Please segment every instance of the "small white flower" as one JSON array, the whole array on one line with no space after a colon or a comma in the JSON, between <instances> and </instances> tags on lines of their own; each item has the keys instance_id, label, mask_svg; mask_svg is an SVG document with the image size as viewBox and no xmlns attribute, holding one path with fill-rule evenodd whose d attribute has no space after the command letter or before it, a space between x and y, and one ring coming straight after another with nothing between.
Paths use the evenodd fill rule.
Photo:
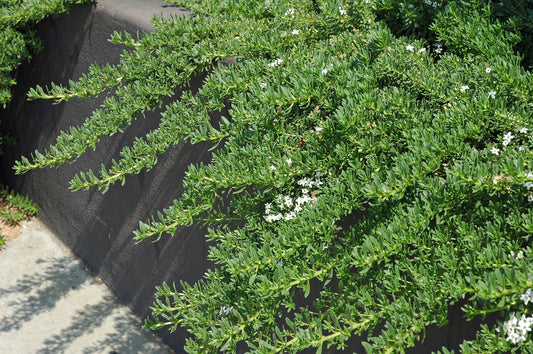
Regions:
<instances>
[{"instance_id":1,"label":"small white flower","mask_svg":"<svg viewBox=\"0 0 533 354\"><path fill-rule=\"evenodd\" d=\"M228 307L224 306L223 305L220 309L219 314L220 315L224 314L227 315L233 308L233 306Z\"/></svg>"},{"instance_id":2,"label":"small white flower","mask_svg":"<svg viewBox=\"0 0 533 354\"><path fill-rule=\"evenodd\" d=\"M289 158L287 160L286 158L286 163L290 166L292 164L292 160L293 159Z\"/></svg>"},{"instance_id":3,"label":"small white flower","mask_svg":"<svg viewBox=\"0 0 533 354\"><path fill-rule=\"evenodd\" d=\"M434 52L438 54L442 53L443 49L441 44L437 44L436 43Z\"/></svg>"},{"instance_id":4,"label":"small white flower","mask_svg":"<svg viewBox=\"0 0 533 354\"><path fill-rule=\"evenodd\" d=\"M271 208L272 208L272 204L270 203L266 203L265 206L265 210L266 214L270 214Z\"/></svg>"},{"instance_id":5,"label":"small white flower","mask_svg":"<svg viewBox=\"0 0 533 354\"><path fill-rule=\"evenodd\" d=\"M524 336L527 332L531 331L531 318L529 318L524 315L522 315L522 316L518 323L517 330L521 332L522 336Z\"/></svg>"},{"instance_id":6,"label":"small white flower","mask_svg":"<svg viewBox=\"0 0 533 354\"><path fill-rule=\"evenodd\" d=\"M292 198L289 196L285 196L284 199L284 203L288 208L292 207L293 203Z\"/></svg>"},{"instance_id":7,"label":"small white flower","mask_svg":"<svg viewBox=\"0 0 533 354\"><path fill-rule=\"evenodd\" d=\"M488 93L488 97L493 98L495 98L496 92L497 91L489 91Z\"/></svg>"},{"instance_id":8,"label":"small white flower","mask_svg":"<svg viewBox=\"0 0 533 354\"><path fill-rule=\"evenodd\" d=\"M279 213L275 215L271 215L273 214L267 216L266 219L267 222L272 222L281 220L283 216L281 215L283 214Z\"/></svg>"},{"instance_id":9,"label":"small white flower","mask_svg":"<svg viewBox=\"0 0 533 354\"><path fill-rule=\"evenodd\" d=\"M516 257L514 251L510 251L510 257L513 258L517 259L521 259L525 256L524 255L523 251L519 251L516 255ZM522 296L524 296L523 294Z\"/></svg>"},{"instance_id":10,"label":"small white flower","mask_svg":"<svg viewBox=\"0 0 533 354\"><path fill-rule=\"evenodd\" d=\"M304 195L301 197L297 198L296 202L298 206L306 203L308 203L312 200L308 195Z\"/></svg>"},{"instance_id":11,"label":"small white flower","mask_svg":"<svg viewBox=\"0 0 533 354\"><path fill-rule=\"evenodd\" d=\"M261 89L265 89L267 87L267 83L261 82L259 85Z\"/></svg>"},{"instance_id":12,"label":"small white flower","mask_svg":"<svg viewBox=\"0 0 533 354\"><path fill-rule=\"evenodd\" d=\"M418 50L418 53L421 53L426 52L426 48L422 48Z\"/></svg>"},{"instance_id":13,"label":"small white flower","mask_svg":"<svg viewBox=\"0 0 533 354\"><path fill-rule=\"evenodd\" d=\"M315 131L318 132L322 131L324 129L322 127L318 126L316 128L315 126Z\"/></svg>"},{"instance_id":14,"label":"small white flower","mask_svg":"<svg viewBox=\"0 0 533 354\"><path fill-rule=\"evenodd\" d=\"M283 260L282 259L276 263L276 266L279 267L283 266Z\"/></svg>"},{"instance_id":15,"label":"small white flower","mask_svg":"<svg viewBox=\"0 0 533 354\"><path fill-rule=\"evenodd\" d=\"M294 17L295 11L295 9L294 8L290 8L286 11L285 16L290 16Z\"/></svg>"},{"instance_id":16,"label":"small white flower","mask_svg":"<svg viewBox=\"0 0 533 354\"><path fill-rule=\"evenodd\" d=\"M271 164L270 169L273 171L277 170L277 169L273 164L272 166Z\"/></svg>"},{"instance_id":17,"label":"small white flower","mask_svg":"<svg viewBox=\"0 0 533 354\"><path fill-rule=\"evenodd\" d=\"M521 300L525 303L523 304L528 305L529 302L533 302L533 292L531 288L529 288L525 293L520 296Z\"/></svg>"},{"instance_id":18,"label":"small white flower","mask_svg":"<svg viewBox=\"0 0 533 354\"><path fill-rule=\"evenodd\" d=\"M528 195L528 202L533 202L533 195Z\"/></svg>"},{"instance_id":19,"label":"small white flower","mask_svg":"<svg viewBox=\"0 0 533 354\"><path fill-rule=\"evenodd\" d=\"M294 30L290 33L293 35L299 35L300 34L300 30Z\"/></svg>"},{"instance_id":20,"label":"small white flower","mask_svg":"<svg viewBox=\"0 0 533 354\"><path fill-rule=\"evenodd\" d=\"M308 184L310 180L306 177L305 177L301 179L297 182L300 186L304 186Z\"/></svg>"},{"instance_id":21,"label":"small white flower","mask_svg":"<svg viewBox=\"0 0 533 354\"><path fill-rule=\"evenodd\" d=\"M410 51L414 51L414 46L412 45L408 45L404 48L406 48L406 50Z\"/></svg>"},{"instance_id":22,"label":"small white flower","mask_svg":"<svg viewBox=\"0 0 533 354\"><path fill-rule=\"evenodd\" d=\"M495 147L494 146L491 150L491 152L495 155L499 155L500 149L499 149Z\"/></svg>"},{"instance_id":23,"label":"small white flower","mask_svg":"<svg viewBox=\"0 0 533 354\"><path fill-rule=\"evenodd\" d=\"M519 147L519 151L524 151L526 148L526 146L524 145L520 145Z\"/></svg>"},{"instance_id":24,"label":"small white flower","mask_svg":"<svg viewBox=\"0 0 533 354\"><path fill-rule=\"evenodd\" d=\"M509 144L514 137L511 133L512 132L509 132L504 136L503 141L503 145L506 146Z\"/></svg>"},{"instance_id":25,"label":"small white flower","mask_svg":"<svg viewBox=\"0 0 533 354\"><path fill-rule=\"evenodd\" d=\"M527 178L532 178L533 180L533 173L532 172L528 172L526 175Z\"/></svg>"},{"instance_id":26,"label":"small white flower","mask_svg":"<svg viewBox=\"0 0 533 354\"><path fill-rule=\"evenodd\" d=\"M533 182L529 181L527 182L522 186L524 187L528 190L530 190L533 186Z\"/></svg>"},{"instance_id":27,"label":"small white flower","mask_svg":"<svg viewBox=\"0 0 533 354\"><path fill-rule=\"evenodd\" d=\"M519 132L525 134L528 132L528 128L522 127L524 128L521 128Z\"/></svg>"},{"instance_id":28,"label":"small white flower","mask_svg":"<svg viewBox=\"0 0 533 354\"><path fill-rule=\"evenodd\" d=\"M348 12L344 9L340 7L338 8L341 16L348 14L346 13Z\"/></svg>"},{"instance_id":29,"label":"small white flower","mask_svg":"<svg viewBox=\"0 0 533 354\"><path fill-rule=\"evenodd\" d=\"M276 59L274 62L267 64L271 67L275 67L280 65L284 62L283 61L282 59Z\"/></svg>"},{"instance_id":30,"label":"small white flower","mask_svg":"<svg viewBox=\"0 0 533 354\"><path fill-rule=\"evenodd\" d=\"M328 68L324 68L323 70L322 68L322 72L321 70L322 75L326 75L328 73L329 69Z\"/></svg>"},{"instance_id":31,"label":"small white flower","mask_svg":"<svg viewBox=\"0 0 533 354\"><path fill-rule=\"evenodd\" d=\"M464 85L460 87L460 91L463 92L464 92L470 88L468 87L470 86Z\"/></svg>"},{"instance_id":32,"label":"small white flower","mask_svg":"<svg viewBox=\"0 0 533 354\"><path fill-rule=\"evenodd\" d=\"M284 218L286 220L291 220L296 218L296 215L294 211L290 211L292 212L287 213Z\"/></svg>"},{"instance_id":33,"label":"small white flower","mask_svg":"<svg viewBox=\"0 0 533 354\"><path fill-rule=\"evenodd\" d=\"M308 189L302 189L302 194L306 195L307 193L308 195Z\"/></svg>"},{"instance_id":34,"label":"small white flower","mask_svg":"<svg viewBox=\"0 0 533 354\"><path fill-rule=\"evenodd\" d=\"M492 69L491 67L487 67L485 70L486 73L491 73Z\"/></svg>"},{"instance_id":35,"label":"small white flower","mask_svg":"<svg viewBox=\"0 0 533 354\"><path fill-rule=\"evenodd\" d=\"M302 209L301 204L297 204L294 208L293 211L296 213L300 212Z\"/></svg>"}]
</instances>

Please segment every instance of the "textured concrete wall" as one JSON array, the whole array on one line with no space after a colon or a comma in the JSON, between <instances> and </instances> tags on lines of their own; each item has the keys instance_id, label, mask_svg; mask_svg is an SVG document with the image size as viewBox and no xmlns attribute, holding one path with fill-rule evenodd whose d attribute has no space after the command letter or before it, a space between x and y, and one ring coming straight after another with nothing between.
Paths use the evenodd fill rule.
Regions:
<instances>
[{"instance_id":1,"label":"textured concrete wall","mask_svg":"<svg viewBox=\"0 0 533 354\"><path fill-rule=\"evenodd\" d=\"M46 101L25 102L26 91L38 84L63 83L80 76L93 63L117 63L123 47L111 44L107 41L113 32L125 30L135 34L139 30L153 30L150 20L153 13L188 15L187 11L157 0L103 0L94 4L75 7L68 15L45 21L38 28L45 50L35 57L32 63L21 68L18 75L19 85L15 88L14 99L5 111L0 111L3 131L11 134L17 139L17 145L10 147L0 161L0 177L18 191L33 198L40 207L40 219L97 273L123 303L127 304L141 318L146 317L153 300L154 288L163 281L171 282L181 280L193 282L201 277L209 264L206 260L207 250L203 230L196 228L181 229L173 238L164 238L158 243L145 242L135 246L132 240L132 231L137 228L139 220L148 220L151 215L169 205L180 193L180 184L189 163L206 160L209 156L205 146L178 144L160 157L158 165L151 171L127 178L126 184L114 186L104 195L96 190L72 192L68 190L68 182L77 171L98 170L102 162L108 165L121 148L157 125L159 112L147 114L145 119L138 120L121 135L97 146L95 151L89 151L76 162L53 169L36 170L22 176L14 176L11 166L22 155L27 156L36 149L42 151L52 144L60 131L81 123L101 103L103 99L73 100L56 106ZM445 346L457 348L464 338L472 338L480 323L464 322L459 306L453 306L449 316L450 324L444 328L432 327L428 329L426 343L409 350L408 353L427 353ZM171 335L165 329L158 334L177 352L182 352L187 332L180 329ZM351 338L349 352L363 352L358 338Z\"/></svg>"}]
</instances>

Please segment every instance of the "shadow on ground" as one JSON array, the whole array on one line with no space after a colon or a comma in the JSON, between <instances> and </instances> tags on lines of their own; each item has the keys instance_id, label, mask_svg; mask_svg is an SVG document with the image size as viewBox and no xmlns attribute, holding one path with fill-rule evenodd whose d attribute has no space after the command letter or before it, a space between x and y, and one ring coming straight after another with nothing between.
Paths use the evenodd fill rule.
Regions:
<instances>
[{"instance_id":1,"label":"shadow on ground","mask_svg":"<svg viewBox=\"0 0 533 354\"><path fill-rule=\"evenodd\" d=\"M4 286L0 285L0 342L7 345L1 350L30 352L45 354L72 352L88 354L93 353L169 353L168 349L158 343L149 331L141 330L141 323L128 312L97 278L88 275L85 269L72 256L56 257L45 257L32 260L30 255L29 260L19 260L23 269L31 269L31 272L21 271L22 276ZM10 258L9 253L1 251L0 257Z\"/></svg>"},{"instance_id":2,"label":"shadow on ground","mask_svg":"<svg viewBox=\"0 0 533 354\"><path fill-rule=\"evenodd\" d=\"M7 332L21 328L24 323L31 321L34 317L55 307L58 300L67 293L89 280L80 274L81 272L80 266L66 257L61 258L45 259L36 260L38 264L44 267L40 273L30 275L26 274L13 285L6 288L0 288L0 297L14 298L6 303L10 311L9 316L2 316L0 324L0 332Z\"/></svg>"}]
</instances>

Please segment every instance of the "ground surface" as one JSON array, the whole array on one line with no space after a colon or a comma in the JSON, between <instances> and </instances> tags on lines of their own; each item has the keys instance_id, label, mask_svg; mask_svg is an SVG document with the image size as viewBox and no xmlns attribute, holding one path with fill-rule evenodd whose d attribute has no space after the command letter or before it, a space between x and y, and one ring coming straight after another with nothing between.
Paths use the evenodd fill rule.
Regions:
<instances>
[{"instance_id":1,"label":"ground surface","mask_svg":"<svg viewBox=\"0 0 533 354\"><path fill-rule=\"evenodd\" d=\"M101 281L90 273L37 219L22 222L19 227L11 228L3 227L2 232L8 240L6 245L0 249L0 353L166 353L172 352L149 332L141 329L141 322L132 316L129 310L118 302Z\"/></svg>"}]
</instances>

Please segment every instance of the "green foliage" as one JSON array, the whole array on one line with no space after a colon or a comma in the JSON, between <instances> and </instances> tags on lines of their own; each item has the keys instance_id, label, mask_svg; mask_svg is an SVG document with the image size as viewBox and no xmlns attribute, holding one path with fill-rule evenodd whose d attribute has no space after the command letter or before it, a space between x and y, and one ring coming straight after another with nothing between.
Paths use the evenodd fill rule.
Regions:
<instances>
[{"instance_id":1,"label":"green foliage","mask_svg":"<svg viewBox=\"0 0 533 354\"><path fill-rule=\"evenodd\" d=\"M532 34L527 25L516 26L510 5L496 10L482 1L297 1L299 2L218 0L171 1L189 8L198 15L190 18L155 19L156 32L137 38L117 33L112 40L135 49L124 53L118 66L92 67L88 74L67 87L34 88L29 98L47 98L60 102L75 97L88 97L114 87L114 93L83 125L62 133L48 150L20 160L15 167L17 173L71 161L105 137L117 134L143 112L156 107L178 87L186 89L182 96L164 108L159 127L122 150L120 159L98 171L81 172L71 180L72 190L97 186L104 191L127 176L153 167L159 154L180 141L211 142L216 149L209 164L190 165L183 182L183 195L149 223L141 222L134 238L139 242L174 234L179 226L201 222L209 225L208 240L214 242L208 257L217 265L195 284L160 285L147 327L155 329L185 327L192 333L185 349L193 353L234 352L239 344L256 353L297 352L308 347L345 349L347 339L355 335L368 336L365 347L369 352L401 352L423 340L426 326L446 324L448 306L466 298L465 315L469 318L495 313L528 313L530 305L521 296L533 286L529 270L532 264L533 201L532 121L533 81L527 65L533 58L523 39ZM462 344L463 352L488 352L531 349L531 340L507 341L511 319L502 325L481 327L476 338ZM206 74L199 91L186 90L191 77ZM235 65L220 64L225 58L237 58ZM216 113L223 115L218 121L211 118Z\"/></svg>"},{"instance_id":2,"label":"green foliage","mask_svg":"<svg viewBox=\"0 0 533 354\"><path fill-rule=\"evenodd\" d=\"M79 4L90 0L0 0L0 104L4 106L8 103L11 97L10 88L16 83L13 77L16 69L23 61L31 58L31 54L39 50L40 43L31 29L33 25L44 19L45 17L67 11L68 7L74 4Z\"/></svg>"},{"instance_id":3,"label":"green foliage","mask_svg":"<svg viewBox=\"0 0 533 354\"><path fill-rule=\"evenodd\" d=\"M36 204L27 197L19 195L6 186L0 184L0 220L5 224L9 226L16 226L21 222L38 214L38 208ZM5 245L6 241L6 237L0 233L0 247Z\"/></svg>"},{"instance_id":4,"label":"green foliage","mask_svg":"<svg viewBox=\"0 0 533 354\"><path fill-rule=\"evenodd\" d=\"M0 209L0 218L9 225L15 225L23 220L31 217L37 215L38 211L37 205L26 196L19 195L6 186L1 186L0 191L0 199L5 207Z\"/></svg>"}]
</instances>

